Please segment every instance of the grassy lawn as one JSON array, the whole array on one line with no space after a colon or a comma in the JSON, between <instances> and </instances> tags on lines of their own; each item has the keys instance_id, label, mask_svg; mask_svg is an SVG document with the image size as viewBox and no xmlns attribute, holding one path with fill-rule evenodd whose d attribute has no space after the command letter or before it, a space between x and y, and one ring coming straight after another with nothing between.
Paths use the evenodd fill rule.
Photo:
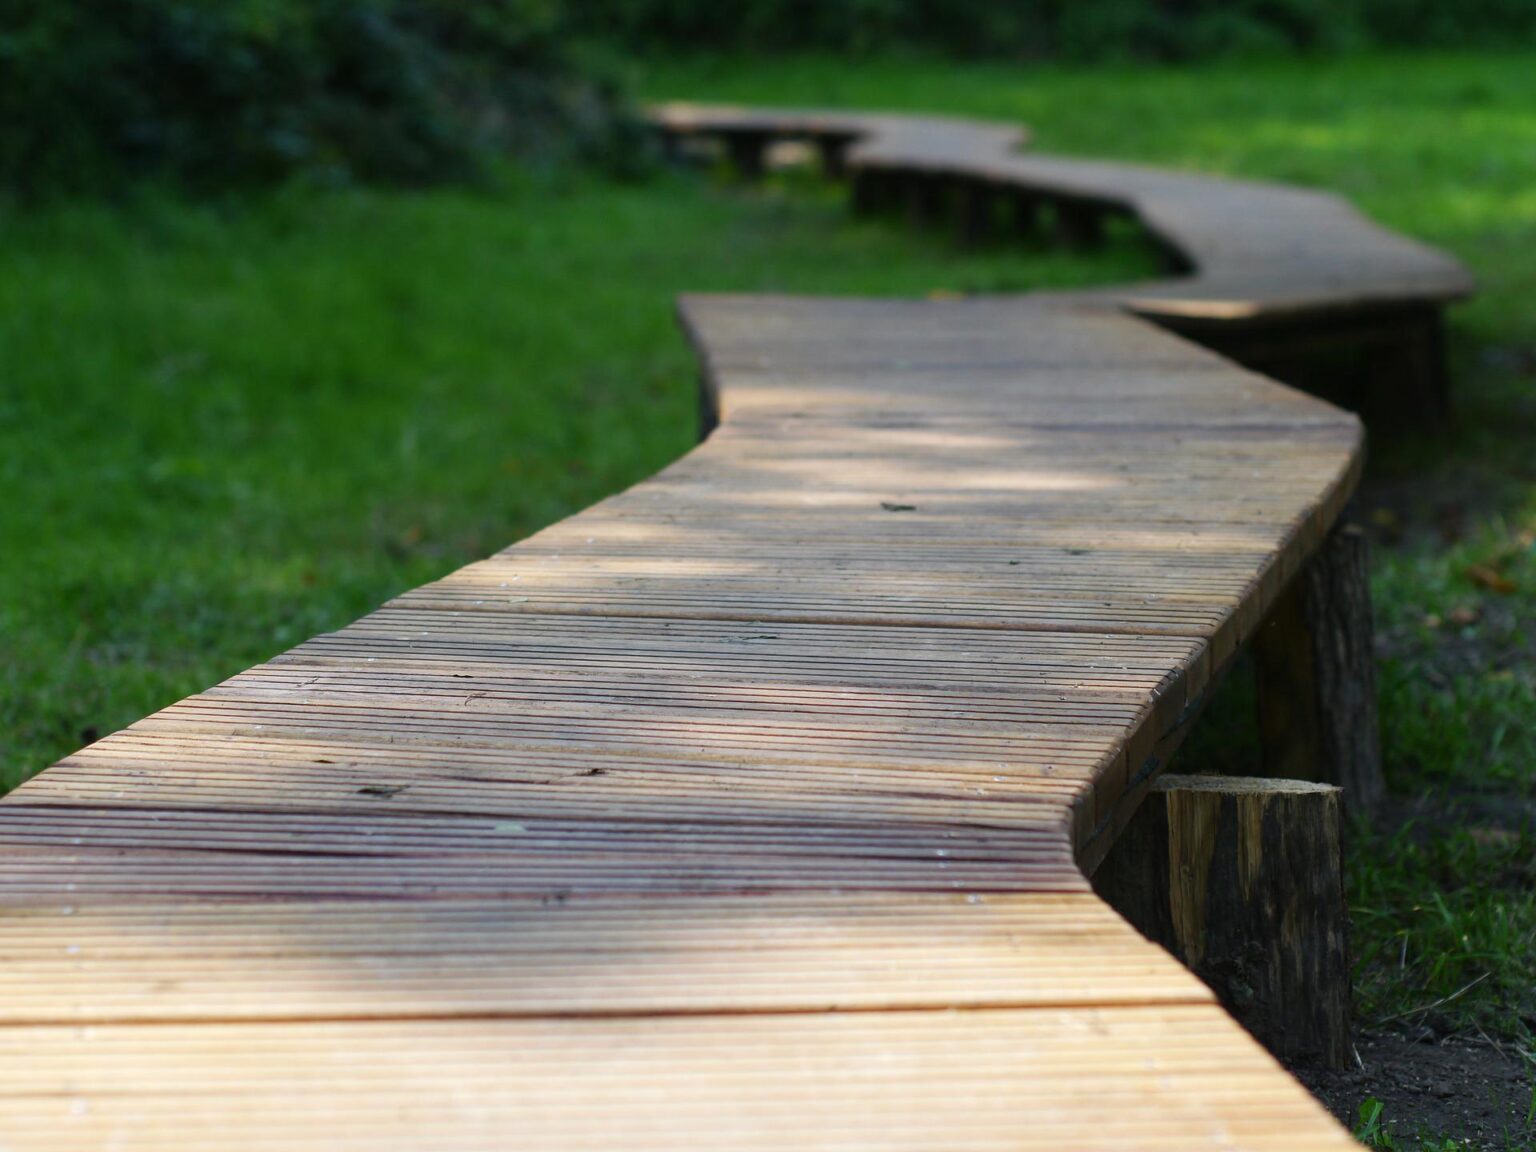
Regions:
<instances>
[{"instance_id":1,"label":"grassy lawn","mask_svg":"<svg viewBox=\"0 0 1536 1152\"><path fill-rule=\"evenodd\" d=\"M13 782L77 746L631 483L687 449L693 421L693 364L671 321L671 296L684 289L898 294L1008 290L1129 279L1151 269L1149 254L1128 242L1091 258L1025 251L970 254L884 223L849 220L836 196L789 181L755 191L671 174L641 185L515 180L486 192L379 193L303 191L195 208L150 197L121 206L0 214L0 552L0 783ZM1459 253L1481 278L1482 294L1451 319L1459 421L1435 437L1379 446L1360 512L1375 534L1385 733L1398 810L1352 839L1351 873L1362 1020L1408 1038L1485 1034L1512 1057L1530 1053L1536 1010L1536 297L1536 58L1483 55L1091 73L901 61L676 61L650 64L640 78L650 96L968 113L1030 122L1041 147L1320 185L1344 192L1379 220ZM1233 756L1234 705L1189 752L1194 765ZM1508 1132L1498 1148L1531 1148L1530 1130Z\"/></svg>"}]
</instances>

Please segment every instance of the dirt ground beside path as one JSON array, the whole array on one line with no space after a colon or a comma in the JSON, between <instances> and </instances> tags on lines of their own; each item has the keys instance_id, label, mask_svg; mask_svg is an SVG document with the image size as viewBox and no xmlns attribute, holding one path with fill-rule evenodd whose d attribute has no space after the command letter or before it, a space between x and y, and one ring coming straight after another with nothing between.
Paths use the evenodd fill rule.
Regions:
<instances>
[{"instance_id":1,"label":"dirt ground beside path","mask_svg":"<svg viewBox=\"0 0 1536 1152\"><path fill-rule=\"evenodd\" d=\"M1509 1047L1461 1037L1439 1037L1425 1028L1418 1036L1367 1032L1356 1039L1361 1066L1340 1072L1301 1068L1294 1071L1347 1127L1359 1128L1361 1102L1374 1098L1382 1103L1381 1124L1393 1143L1379 1138L1377 1146L1419 1152L1421 1140L1434 1134L1457 1133L1461 1142L1425 1144L1436 1152L1444 1148L1469 1148L1484 1152L1505 1152L1536 1147L1536 1117L1532 1116L1534 1084L1529 1063Z\"/></svg>"}]
</instances>

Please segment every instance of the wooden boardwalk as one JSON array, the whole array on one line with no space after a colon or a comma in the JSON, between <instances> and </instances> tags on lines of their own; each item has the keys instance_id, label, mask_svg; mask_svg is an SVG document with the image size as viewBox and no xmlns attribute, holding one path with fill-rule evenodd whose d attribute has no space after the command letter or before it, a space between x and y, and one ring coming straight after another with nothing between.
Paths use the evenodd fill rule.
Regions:
<instances>
[{"instance_id":1,"label":"wooden boardwalk","mask_svg":"<svg viewBox=\"0 0 1536 1152\"><path fill-rule=\"evenodd\" d=\"M1217 1005L1207 989L1096 899L1085 880L1213 683L1338 517L1359 472L1362 432L1355 417L1244 371L1095 297L930 302L699 297L683 304L720 427L692 454L631 490L82 750L0 802L0 1150L337 1149L1333 1149L1350 1139ZM907 136L911 148L1013 147L1015 135L925 122Z\"/></svg>"},{"instance_id":2,"label":"wooden boardwalk","mask_svg":"<svg viewBox=\"0 0 1536 1152\"><path fill-rule=\"evenodd\" d=\"M922 180L949 182L958 192L1022 197L1027 209L1045 201L1064 214L1130 214L1179 261L1180 276L1083 294L1117 301L1143 316L1204 326L1317 322L1339 315L1418 305L1436 308L1471 294L1475 284L1463 265L1442 252L1371 223L1346 201L1328 193L1282 185L1185 173L1125 163L1042 155L1021 151L1028 134L1013 126L930 118L673 105L656 109L655 121L675 137L714 136L761 145L775 138L809 138L841 142L837 165L873 180L885 180L899 191L923 190Z\"/></svg>"}]
</instances>

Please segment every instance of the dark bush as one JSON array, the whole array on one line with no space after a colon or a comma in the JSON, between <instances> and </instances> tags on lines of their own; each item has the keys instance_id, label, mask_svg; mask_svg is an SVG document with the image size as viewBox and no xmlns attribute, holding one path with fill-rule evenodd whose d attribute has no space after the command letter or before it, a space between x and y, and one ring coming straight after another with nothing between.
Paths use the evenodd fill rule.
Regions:
<instances>
[{"instance_id":1,"label":"dark bush","mask_svg":"<svg viewBox=\"0 0 1536 1152\"><path fill-rule=\"evenodd\" d=\"M549 156L605 150L621 123L614 86L584 64L572 46L560 0L0 0L0 184L21 191L106 186L125 177L148 175L194 186L265 182L302 170L371 181L424 182L464 177L494 155Z\"/></svg>"},{"instance_id":2,"label":"dark bush","mask_svg":"<svg viewBox=\"0 0 1536 1152\"><path fill-rule=\"evenodd\" d=\"M1465 0L1451 5L1438 0L737 0L727 5L711 0L579 0L572 8L583 29L632 43L707 50L813 49L840 52L903 49L978 56L1075 60L1121 59L1186 60L1241 53L1316 51L1358 46L1490 45L1536 42L1536 0Z\"/></svg>"}]
</instances>

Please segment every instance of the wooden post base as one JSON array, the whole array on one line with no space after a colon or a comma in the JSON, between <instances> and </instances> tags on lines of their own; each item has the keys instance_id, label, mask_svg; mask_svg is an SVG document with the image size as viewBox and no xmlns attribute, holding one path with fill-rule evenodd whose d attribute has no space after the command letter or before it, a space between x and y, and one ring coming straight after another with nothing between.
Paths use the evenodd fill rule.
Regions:
<instances>
[{"instance_id":1,"label":"wooden post base","mask_svg":"<svg viewBox=\"0 0 1536 1152\"><path fill-rule=\"evenodd\" d=\"M854 212L861 215L871 215L888 211L897 206L901 198L901 189L899 183L889 172L877 168L859 167L853 171L851 178L851 198Z\"/></svg>"},{"instance_id":2,"label":"wooden post base","mask_svg":"<svg viewBox=\"0 0 1536 1152\"><path fill-rule=\"evenodd\" d=\"M1103 213L1097 206L1073 200L1056 200L1055 207L1057 229L1063 243L1072 248L1082 250L1091 250L1100 247L1104 241Z\"/></svg>"},{"instance_id":3,"label":"wooden post base","mask_svg":"<svg viewBox=\"0 0 1536 1152\"><path fill-rule=\"evenodd\" d=\"M729 134L726 138L726 144L733 167L742 179L753 180L761 178L766 170L767 149L772 141L771 133L741 131Z\"/></svg>"},{"instance_id":4,"label":"wooden post base","mask_svg":"<svg viewBox=\"0 0 1536 1152\"><path fill-rule=\"evenodd\" d=\"M1371 379L1370 391L1373 397L1391 397L1395 403L1381 403L1379 408L1393 414L1398 426L1416 426L1429 430L1441 430L1451 421L1452 409L1442 313L1438 308L1407 309L1398 322L1383 326L1385 331L1367 344L1368 372Z\"/></svg>"},{"instance_id":5,"label":"wooden post base","mask_svg":"<svg viewBox=\"0 0 1536 1152\"><path fill-rule=\"evenodd\" d=\"M1166 776L1159 780L1094 877L1095 889L1145 935L1171 951L1214 990L1226 1008L1279 1058L1344 1067L1350 1055L1350 982L1340 836L1340 790L1311 782L1249 778Z\"/></svg>"},{"instance_id":6,"label":"wooden post base","mask_svg":"<svg viewBox=\"0 0 1536 1152\"><path fill-rule=\"evenodd\" d=\"M989 242L994 230L995 189L988 183L977 179L959 183L959 211L957 217L957 238L963 246L979 246Z\"/></svg>"},{"instance_id":7,"label":"wooden post base","mask_svg":"<svg viewBox=\"0 0 1536 1152\"><path fill-rule=\"evenodd\" d=\"M945 221L951 209L951 181L947 176L914 172L905 175L907 195L907 212L910 223L916 227L932 227Z\"/></svg>"},{"instance_id":8,"label":"wooden post base","mask_svg":"<svg viewBox=\"0 0 1536 1152\"><path fill-rule=\"evenodd\" d=\"M1376 695L1373 631L1369 593L1368 544L1360 528L1343 524L1327 538L1314 558L1281 597L1254 639L1253 650L1257 683L1263 771L1266 776L1326 782L1341 787L1351 811L1366 815L1377 809L1385 796Z\"/></svg>"},{"instance_id":9,"label":"wooden post base","mask_svg":"<svg viewBox=\"0 0 1536 1152\"><path fill-rule=\"evenodd\" d=\"M1040 243L1043 237L1042 216L1043 201L1037 195L1026 191L1015 192L1012 198L1013 208L1014 228L1017 238L1027 243L1034 244Z\"/></svg>"},{"instance_id":10,"label":"wooden post base","mask_svg":"<svg viewBox=\"0 0 1536 1152\"><path fill-rule=\"evenodd\" d=\"M813 143L820 157L823 176L830 180L841 181L847 177L846 155L852 141L849 137L833 136L817 136Z\"/></svg>"}]
</instances>

